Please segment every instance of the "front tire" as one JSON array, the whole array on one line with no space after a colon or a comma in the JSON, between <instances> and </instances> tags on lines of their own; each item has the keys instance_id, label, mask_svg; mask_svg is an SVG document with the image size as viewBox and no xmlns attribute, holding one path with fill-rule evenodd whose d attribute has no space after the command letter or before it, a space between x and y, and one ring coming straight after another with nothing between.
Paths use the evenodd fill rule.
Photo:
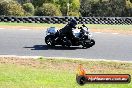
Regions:
<instances>
[{"instance_id":1,"label":"front tire","mask_svg":"<svg viewBox=\"0 0 132 88\"><path fill-rule=\"evenodd\" d=\"M95 40L93 39L91 39L90 46L91 48L94 44L95 46Z\"/></svg>"},{"instance_id":2,"label":"front tire","mask_svg":"<svg viewBox=\"0 0 132 88\"><path fill-rule=\"evenodd\" d=\"M87 49L85 48L90 48L89 42L85 42L85 40L82 45L83 47L81 48Z\"/></svg>"},{"instance_id":3,"label":"front tire","mask_svg":"<svg viewBox=\"0 0 132 88\"><path fill-rule=\"evenodd\" d=\"M55 46L54 41L53 42L54 38L54 37L55 36L49 35L45 37L45 43L49 46Z\"/></svg>"},{"instance_id":4,"label":"front tire","mask_svg":"<svg viewBox=\"0 0 132 88\"><path fill-rule=\"evenodd\" d=\"M95 46L95 42L94 39L89 40L85 41L82 43L83 48L89 48L93 46L94 44Z\"/></svg>"}]
</instances>

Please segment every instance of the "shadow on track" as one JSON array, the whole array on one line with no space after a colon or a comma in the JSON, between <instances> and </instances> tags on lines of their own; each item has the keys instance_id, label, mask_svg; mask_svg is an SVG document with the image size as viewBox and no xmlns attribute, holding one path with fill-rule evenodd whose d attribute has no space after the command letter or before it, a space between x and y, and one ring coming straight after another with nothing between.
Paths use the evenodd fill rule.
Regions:
<instances>
[{"instance_id":1,"label":"shadow on track","mask_svg":"<svg viewBox=\"0 0 132 88\"><path fill-rule=\"evenodd\" d=\"M35 45L32 47L25 47L23 48L28 48L32 50L71 50L82 49L82 48L78 46L79 47L68 47L56 46L52 47L45 45Z\"/></svg>"}]
</instances>

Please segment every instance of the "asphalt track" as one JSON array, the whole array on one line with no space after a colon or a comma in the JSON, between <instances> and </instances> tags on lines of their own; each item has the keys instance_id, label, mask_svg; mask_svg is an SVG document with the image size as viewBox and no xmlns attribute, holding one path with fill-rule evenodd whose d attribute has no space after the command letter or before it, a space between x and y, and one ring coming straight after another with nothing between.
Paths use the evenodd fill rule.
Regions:
<instances>
[{"instance_id":1,"label":"asphalt track","mask_svg":"<svg viewBox=\"0 0 132 88\"><path fill-rule=\"evenodd\" d=\"M11 55L30 56L36 56L55 57L61 57L78 58L97 59L117 60L128 61L132 61L132 35L126 35L114 33L93 33L96 43L96 45L88 49L82 49L81 46L74 47L68 48L63 48L59 46L55 47L49 47L45 44L44 39L45 35L45 31L43 30L37 30L19 29L6 29L0 28L0 55Z\"/></svg>"}]
</instances>

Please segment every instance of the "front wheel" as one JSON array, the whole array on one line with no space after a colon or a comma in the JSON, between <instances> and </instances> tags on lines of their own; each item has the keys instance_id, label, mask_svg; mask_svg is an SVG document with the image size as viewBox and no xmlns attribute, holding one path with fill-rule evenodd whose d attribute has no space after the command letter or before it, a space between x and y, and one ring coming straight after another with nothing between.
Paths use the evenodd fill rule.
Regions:
<instances>
[{"instance_id":1,"label":"front wheel","mask_svg":"<svg viewBox=\"0 0 132 88\"><path fill-rule=\"evenodd\" d=\"M89 42L84 41L82 44L83 47L81 47L85 49L86 48L90 48Z\"/></svg>"},{"instance_id":2,"label":"front wheel","mask_svg":"<svg viewBox=\"0 0 132 88\"><path fill-rule=\"evenodd\" d=\"M95 42L94 39L90 39L92 40L83 41L82 45L84 49L85 48L89 48L93 46L94 44L95 46Z\"/></svg>"},{"instance_id":3,"label":"front wheel","mask_svg":"<svg viewBox=\"0 0 132 88\"><path fill-rule=\"evenodd\" d=\"M45 43L49 46L55 46L54 41L53 42L54 38L54 37L55 36L49 35L45 37Z\"/></svg>"},{"instance_id":4,"label":"front wheel","mask_svg":"<svg viewBox=\"0 0 132 88\"><path fill-rule=\"evenodd\" d=\"M91 46L95 45L95 40L93 39L91 39L90 43L90 47L93 47Z\"/></svg>"}]
</instances>

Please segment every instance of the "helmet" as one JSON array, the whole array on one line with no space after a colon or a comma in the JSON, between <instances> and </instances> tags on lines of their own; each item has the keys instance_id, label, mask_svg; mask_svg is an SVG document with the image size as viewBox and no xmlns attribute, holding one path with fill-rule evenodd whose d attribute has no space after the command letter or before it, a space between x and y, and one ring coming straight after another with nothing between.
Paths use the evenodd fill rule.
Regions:
<instances>
[{"instance_id":1,"label":"helmet","mask_svg":"<svg viewBox=\"0 0 132 88\"><path fill-rule=\"evenodd\" d=\"M69 24L71 27L75 27L77 25L77 21L73 19L72 19Z\"/></svg>"}]
</instances>

